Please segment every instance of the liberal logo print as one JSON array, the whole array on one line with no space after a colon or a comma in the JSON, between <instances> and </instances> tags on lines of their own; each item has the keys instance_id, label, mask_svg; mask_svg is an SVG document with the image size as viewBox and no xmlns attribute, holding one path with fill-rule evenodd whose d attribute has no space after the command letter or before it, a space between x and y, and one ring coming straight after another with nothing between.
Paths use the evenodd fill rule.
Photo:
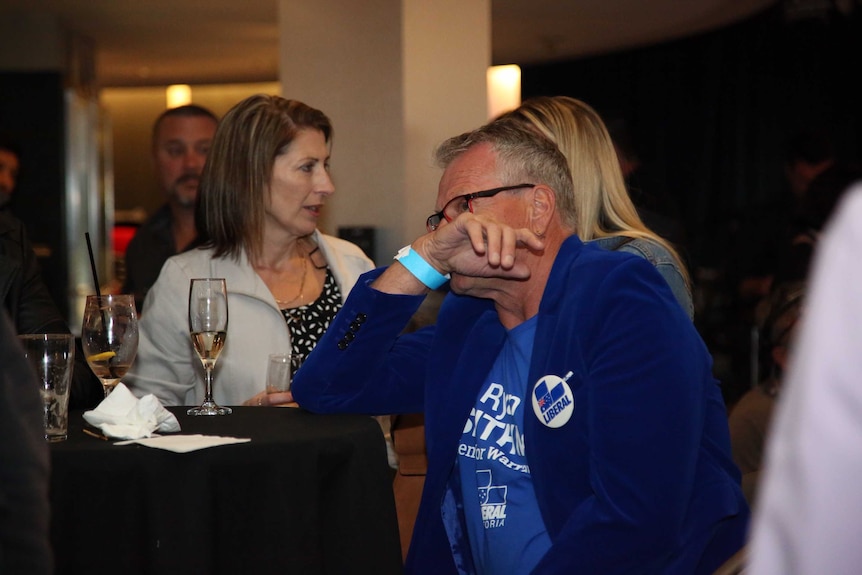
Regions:
<instances>
[{"instance_id":1,"label":"liberal logo print","mask_svg":"<svg viewBox=\"0 0 862 575\"><path fill-rule=\"evenodd\" d=\"M481 511L484 527L487 529L501 527L505 525L507 501L507 491L508 487L505 485L492 485L493 479L492 474L490 470L477 470L477 479L479 500L481 507Z\"/></svg>"},{"instance_id":2,"label":"liberal logo print","mask_svg":"<svg viewBox=\"0 0 862 575\"><path fill-rule=\"evenodd\" d=\"M535 414L544 425L557 429L568 422L574 410L574 398L571 390L566 381L574 374L570 370L563 379L555 375L547 375L538 380L534 387L532 395L532 403Z\"/></svg>"}]
</instances>

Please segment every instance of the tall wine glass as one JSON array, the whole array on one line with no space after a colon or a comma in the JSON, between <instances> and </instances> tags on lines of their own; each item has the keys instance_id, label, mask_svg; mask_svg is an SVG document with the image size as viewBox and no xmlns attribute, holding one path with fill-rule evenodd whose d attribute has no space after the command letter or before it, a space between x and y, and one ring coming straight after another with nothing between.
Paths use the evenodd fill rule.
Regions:
<instances>
[{"instance_id":1,"label":"tall wine glass","mask_svg":"<svg viewBox=\"0 0 862 575\"><path fill-rule=\"evenodd\" d=\"M213 383L213 370L219 355L225 344L228 321L228 309L225 280L221 278L191 279L190 286L188 312L191 337L195 350L200 358L205 371L205 398L200 406L188 410L188 415L225 415L233 413L231 408L217 405L213 399L212 389Z\"/></svg>"},{"instance_id":2,"label":"tall wine glass","mask_svg":"<svg viewBox=\"0 0 862 575\"><path fill-rule=\"evenodd\" d=\"M133 295L121 295L91 295L86 297L81 336L83 349L87 363L96 376L101 380L106 398L128 370L136 355L138 344L138 320Z\"/></svg>"}]
</instances>

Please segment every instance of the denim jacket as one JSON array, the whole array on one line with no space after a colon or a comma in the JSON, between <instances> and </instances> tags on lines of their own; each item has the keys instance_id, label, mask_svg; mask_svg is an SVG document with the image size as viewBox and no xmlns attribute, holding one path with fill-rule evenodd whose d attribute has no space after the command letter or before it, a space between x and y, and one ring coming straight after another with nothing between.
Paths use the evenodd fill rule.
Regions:
<instances>
[{"instance_id":1,"label":"denim jacket","mask_svg":"<svg viewBox=\"0 0 862 575\"><path fill-rule=\"evenodd\" d=\"M621 236L610 236L592 240L588 242L608 250L625 252L637 255L652 263L668 284L677 300L690 319L693 319L694 311L691 292L685 281L677 262L668 250L659 244L645 238L636 238L632 239Z\"/></svg>"}]
</instances>

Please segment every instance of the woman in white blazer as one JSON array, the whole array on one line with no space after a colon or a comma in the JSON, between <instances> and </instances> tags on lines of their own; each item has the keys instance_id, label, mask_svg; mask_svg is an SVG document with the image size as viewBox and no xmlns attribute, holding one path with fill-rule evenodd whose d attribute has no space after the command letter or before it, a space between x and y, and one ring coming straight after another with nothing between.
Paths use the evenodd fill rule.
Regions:
<instances>
[{"instance_id":1,"label":"woman in white blazer","mask_svg":"<svg viewBox=\"0 0 862 575\"><path fill-rule=\"evenodd\" d=\"M226 344L215 366L214 399L219 405L269 405L264 389L268 354L286 352L290 346L296 359L294 367L310 352L358 278L375 265L355 244L320 233L316 228L322 207L335 190L329 172L332 126L325 114L300 102L275 96L255 95L240 102L221 119L201 179L197 216L201 246L169 259L146 298L140 323L140 342L136 359L125 381L137 396L153 392L165 405L199 405L203 400L203 369L190 341L187 307L190 278L225 277L228 291L229 320Z\"/></svg>"}]
</instances>

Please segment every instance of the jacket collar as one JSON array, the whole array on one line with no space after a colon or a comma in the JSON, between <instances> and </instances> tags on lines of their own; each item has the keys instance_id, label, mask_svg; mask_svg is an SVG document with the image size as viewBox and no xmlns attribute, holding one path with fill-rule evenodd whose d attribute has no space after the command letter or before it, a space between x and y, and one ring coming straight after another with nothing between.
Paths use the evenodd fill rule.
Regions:
<instances>
[{"instance_id":1,"label":"jacket collar","mask_svg":"<svg viewBox=\"0 0 862 575\"><path fill-rule=\"evenodd\" d=\"M583 251L585 244L575 235L571 235L563 242L558 252L547 281L540 305L540 314L554 314L560 301L568 287L567 279L573 263Z\"/></svg>"}]
</instances>

